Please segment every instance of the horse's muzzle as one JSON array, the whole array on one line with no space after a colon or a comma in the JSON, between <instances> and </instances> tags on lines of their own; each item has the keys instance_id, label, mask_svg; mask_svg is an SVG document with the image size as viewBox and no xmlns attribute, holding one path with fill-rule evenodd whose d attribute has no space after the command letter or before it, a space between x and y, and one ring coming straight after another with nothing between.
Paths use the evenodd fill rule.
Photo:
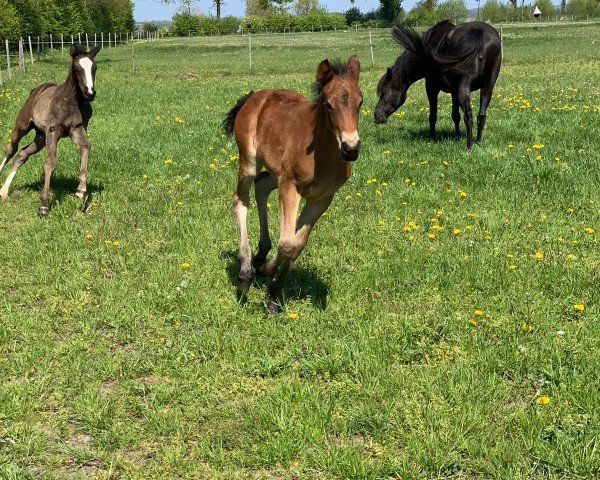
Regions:
<instances>
[{"instance_id":1,"label":"horse's muzzle","mask_svg":"<svg viewBox=\"0 0 600 480\"><path fill-rule=\"evenodd\" d=\"M355 146L351 147L345 142L341 142L341 153L343 158L347 161L355 161L358 157L360 145L360 141L358 141Z\"/></svg>"},{"instance_id":2,"label":"horse's muzzle","mask_svg":"<svg viewBox=\"0 0 600 480\"><path fill-rule=\"evenodd\" d=\"M376 124L380 124L385 123L388 121L388 117L384 114L376 111L374 115L374 120Z\"/></svg>"}]
</instances>

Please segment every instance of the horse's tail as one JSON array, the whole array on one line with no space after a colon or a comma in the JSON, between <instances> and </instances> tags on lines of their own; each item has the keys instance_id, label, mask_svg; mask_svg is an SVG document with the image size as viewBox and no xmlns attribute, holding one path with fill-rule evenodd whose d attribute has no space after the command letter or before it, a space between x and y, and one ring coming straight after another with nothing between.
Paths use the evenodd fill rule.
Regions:
<instances>
[{"instance_id":1,"label":"horse's tail","mask_svg":"<svg viewBox=\"0 0 600 480\"><path fill-rule=\"evenodd\" d=\"M223 131L228 135L232 135L234 132L234 125L235 119L238 113L244 104L250 97L255 92L251 91L249 93L238 99L235 106L228 112L222 123Z\"/></svg>"},{"instance_id":2,"label":"horse's tail","mask_svg":"<svg viewBox=\"0 0 600 480\"><path fill-rule=\"evenodd\" d=\"M392 29L392 33L394 38L401 46L415 54L419 57L425 59L427 56L427 52L422 40L418 33L411 27L405 24L397 24Z\"/></svg>"},{"instance_id":3,"label":"horse's tail","mask_svg":"<svg viewBox=\"0 0 600 480\"><path fill-rule=\"evenodd\" d=\"M455 42L447 40L436 47L432 46L428 47L429 55L442 71L446 71L451 69L457 72L467 73L471 73L479 55L482 54L484 45L484 34L483 30L478 28L467 32Z\"/></svg>"}]
</instances>

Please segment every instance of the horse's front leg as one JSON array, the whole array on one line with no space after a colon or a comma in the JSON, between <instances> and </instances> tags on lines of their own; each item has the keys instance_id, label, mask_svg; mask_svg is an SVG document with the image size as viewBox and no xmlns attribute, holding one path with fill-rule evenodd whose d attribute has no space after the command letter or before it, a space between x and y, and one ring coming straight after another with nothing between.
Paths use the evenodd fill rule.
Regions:
<instances>
[{"instance_id":1,"label":"horse's front leg","mask_svg":"<svg viewBox=\"0 0 600 480\"><path fill-rule=\"evenodd\" d=\"M436 124L437 120L438 100L438 96L440 89L430 83L426 83L426 90L429 103L429 113L430 135L431 140L436 138Z\"/></svg>"},{"instance_id":2,"label":"horse's front leg","mask_svg":"<svg viewBox=\"0 0 600 480\"><path fill-rule=\"evenodd\" d=\"M280 309L282 291L287 273L292 264L298 257L306 245L311 231L314 225L327 209L333 199L333 195L317 201L308 200L303 208L296 225L295 232L292 238L284 243L285 253L285 261L281 264L269 289L269 297L267 305L267 314L276 313Z\"/></svg>"},{"instance_id":3,"label":"horse's front leg","mask_svg":"<svg viewBox=\"0 0 600 480\"><path fill-rule=\"evenodd\" d=\"M72 140L78 147L80 151L80 159L81 157L80 166L79 183L75 195L80 198L83 198L87 190L87 169L90 146L87 137L86 131L83 126L81 126L72 130L69 135Z\"/></svg>"},{"instance_id":4,"label":"horse's front leg","mask_svg":"<svg viewBox=\"0 0 600 480\"><path fill-rule=\"evenodd\" d=\"M459 88L458 93L459 104L463 111L464 117L464 121L466 126L467 140L467 148L470 150L472 147L472 125L473 127L471 104L470 92L470 88L465 84L461 84Z\"/></svg>"},{"instance_id":5,"label":"horse's front leg","mask_svg":"<svg viewBox=\"0 0 600 480\"><path fill-rule=\"evenodd\" d=\"M51 177L53 172L56 167L56 148L60 135L56 128L50 127L46 132L46 142L47 154L44 169L44 184L41 192L39 212L40 215L46 215L49 210L49 190Z\"/></svg>"}]
</instances>

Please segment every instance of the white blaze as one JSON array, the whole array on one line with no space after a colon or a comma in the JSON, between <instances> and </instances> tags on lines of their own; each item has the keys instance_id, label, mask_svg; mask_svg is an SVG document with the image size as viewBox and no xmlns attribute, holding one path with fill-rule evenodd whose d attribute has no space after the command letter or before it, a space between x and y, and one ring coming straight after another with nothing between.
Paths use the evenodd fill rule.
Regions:
<instances>
[{"instance_id":1,"label":"white blaze","mask_svg":"<svg viewBox=\"0 0 600 480\"><path fill-rule=\"evenodd\" d=\"M89 58L85 57L79 60L79 64L83 68L85 75L86 85L89 95L93 94L93 89L92 68L93 62Z\"/></svg>"}]
</instances>

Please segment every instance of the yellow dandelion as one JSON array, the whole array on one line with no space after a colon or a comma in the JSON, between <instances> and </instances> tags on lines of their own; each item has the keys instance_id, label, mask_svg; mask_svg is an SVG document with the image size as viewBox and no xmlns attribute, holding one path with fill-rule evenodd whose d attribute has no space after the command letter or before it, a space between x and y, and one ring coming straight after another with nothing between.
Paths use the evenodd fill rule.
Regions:
<instances>
[{"instance_id":1,"label":"yellow dandelion","mask_svg":"<svg viewBox=\"0 0 600 480\"><path fill-rule=\"evenodd\" d=\"M576 257L574 254L570 253L566 256L567 261L573 261L577 258Z\"/></svg>"},{"instance_id":2,"label":"yellow dandelion","mask_svg":"<svg viewBox=\"0 0 600 480\"><path fill-rule=\"evenodd\" d=\"M389 155L391 154L391 152L388 148L388 150L386 150L385 149L384 154Z\"/></svg>"},{"instance_id":3,"label":"yellow dandelion","mask_svg":"<svg viewBox=\"0 0 600 480\"><path fill-rule=\"evenodd\" d=\"M551 398L548 396L541 396L536 399L536 404L541 405L547 405L551 402Z\"/></svg>"},{"instance_id":4,"label":"yellow dandelion","mask_svg":"<svg viewBox=\"0 0 600 480\"><path fill-rule=\"evenodd\" d=\"M473 326L477 326L478 324L478 323L477 319L473 318L469 320L469 324Z\"/></svg>"},{"instance_id":5,"label":"yellow dandelion","mask_svg":"<svg viewBox=\"0 0 600 480\"><path fill-rule=\"evenodd\" d=\"M512 144L508 144L508 148L512 148L515 146Z\"/></svg>"},{"instance_id":6,"label":"yellow dandelion","mask_svg":"<svg viewBox=\"0 0 600 480\"><path fill-rule=\"evenodd\" d=\"M267 205L266 203L268 209L270 209L272 206L272 204L268 202L267 201Z\"/></svg>"},{"instance_id":7,"label":"yellow dandelion","mask_svg":"<svg viewBox=\"0 0 600 480\"><path fill-rule=\"evenodd\" d=\"M164 159L164 164L167 165L171 165L172 163L172 159L166 159L165 161Z\"/></svg>"},{"instance_id":8,"label":"yellow dandelion","mask_svg":"<svg viewBox=\"0 0 600 480\"><path fill-rule=\"evenodd\" d=\"M298 318L298 314L296 313L291 313L288 315L288 319L289 318L293 320Z\"/></svg>"},{"instance_id":9,"label":"yellow dandelion","mask_svg":"<svg viewBox=\"0 0 600 480\"><path fill-rule=\"evenodd\" d=\"M216 164L212 163L210 165L209 163L209 168L213 169L216 168Z\"/></svg>"},{"instance_id":10,"label":"yellow dandelion","mask_svg":"<svg viewBox=\"0 0 600 480\"><path fill-rule=\"evenodd\" d=\"M85 237L86 240L92 240L93 238L94 237L90 234L86 234Z\"/></svg>"},{"instance_id":11,"label":"yellow dandelion","mask_svg":"<svg viewBox=\"0 0 600 480\"><path fill-rule=\"evenodd\" d=\"M478 309L473 312L473 314L476 316L482 316L484 315L484 311L483 311L479 309Z\"/></svg>"},{"instance_id":12,"label":"yellow dandelion","mask_svg":"<svg viewBox=\"0 0 600 480\"><path fill-rule=\"evenodd\" d=\"M376 190L375 193L375 195L379 196L383 193L379 190Z\"/></svg>"},{"instance_id":13,"label":"yellow dandelion","mask_svg":"<svg viewBox=\"0 0 600 480\"><path fill-rule=\"evenodd\" d=\"M456 236L461 234L461 230L459 228L455 228L452 233L454 234L452 235L456 235Z\"/></svg>"},{"instance_id":14,"label":"yellow dandelion","mask_svg":"<svg viewBox=\"0 0 600 480\"><path fill-rule=\"evenodd\" d=\"M573 310L577 313L583 313L585 310L585 306L582 304L577 304L573 305Z\"/></svg>"},{"instance_id":15,"label":"yellow dandelion","mask_svg":"<svg viewBox=\"0 0 600 480\"><path fill-rule=\"evenodd\" d=\"M541 155L537 155L535 158L536 161L540 161L542 158L542 156Z\"/></svg>"},{"instance_id":16,"label":"yellow dandelion","mask_svg":"<svg viewBox=\"0 0 600 480\"><path fill-rule=\"evenodd\" d=\"M382 226L385 224L385 221L383 220L379 220L378 223L381 227Z\"/></svg>"},{"instance_id":17,"label":"yellow dandelion","mask_svg":"<svg viewBox=\"0 0 600 480\"><path fill-rule=\"evenodd\" d=\"M514 255L511 253L507 253L506 256L506 258L510 259L514 258Z\"/></svg>"},{"instance_id":18,"label":"yellow dandelion","mask_svg":"<svg viewBox=\"0 0 600 480\"><path fill-rule=\"evenodd\" d=\"M459 197L462 198L466 198L468 196L467 193L461 190L459 190L458 193Z\"/></svg>"},{"instance_id":19,"label":"yellow dandelion","mask_svg":"<svg viewBox=\"0 0 600 480\"><path fill-rule=\"evenodd\" d=\"M143 174L143 179L147 180L149 178L147 174L145 174L144 176Z\"/></svg>"},{"instance_id":20,"label":"yellow dandelion","mask_svg":"<svg viewBox=\"0 0 600 480\"><path fill-rule=\"evenodd\" d=\"M190 263L186 262L184 262L180 264L181 268L185 269L189 269L190 267Z\"/></svg>"},{"instance_id":21,"label":"yellow dandelion","mask_svg":"<svg viewBox=\"0 0 600 480\"><path fill-rule=\"evenodd\" d=\"M531 332L533 328L531 324L525 323L524 322L521 326L521 328L522 332L527 334L527 333Z\"/></svg>"},{"instance_id":22,"label":"yellow dandelion","mask_svg":"<svg viewBox=\"0 0 600 480\"><path fill-rule=\"evenodd\" d=\"M540 251L536 251L534 255L534 258L537 259L542 259L544 258L544 254Z\"/></svg>"},{"instance_id":23,"label":"yellow dandelion","mask_svg":"<svg viewBox=\"0 0 600 480\"><path fill-rule=\"evenodd\" d=\"M176 202L177 206L183 206L183 202L179 201Z\"/></svg>"},{"instance_id":24,"label":"yellow dandelion","mask_svg":"<svg viewBox=\"0 0 600 480\"><path fill-rule=\"evenodd\" d=\"M352 199L352 195L348 195L344 198L347 200L351 200Z\"/></svg>"},{"instance_id":25,"label":"yellow dandelion","mask_svg":"<svg viewBox=\"0 0 600 480\"><path fill-rule=\"evenodd\" d=\"M118 247L120 246L120 242L116 240L112 242L112 244L114 247Z\"/></svg>"},{"instance_id":26,"label":"yellow dandelion","mask_svg":"<svg viewBox=\"0 0 600 480\"><path fill-rule=\"evenodd\" d=\"M518 268L517 265L513 264L512 264L508 266L508 269L512 271L516 270Z\"/></svg>"},{"instance_id":27,"label":"yellow dandelion","mask_svg":"<svg viewBox=\"0 0 600 480\"><path fill-rule=\"evenodd\" d=\"M428 238L432 240L436 238L436 235L433 233L429 233L428 236Z\"/></svg>"},{"instance_id":28,"label":"yellow dandelion","mask_svg":"<svg viewBox=\"0 0 600 480\"><path fill-rule=\"evenodd\" d=\"M584 229L585 233L590 234L594 234L594 229L590 227L587 227Z\"/></svg>"},{"instance_id":29,"label":"yellow dandelion","mask_svg":"<svg viewBox=\"0 0 600 480\"><path fill-rule=\"evenodd\" d=\"M179 117L175 117L175 123L183 123L183 119Z\"/></svg>"}]
</instances>

